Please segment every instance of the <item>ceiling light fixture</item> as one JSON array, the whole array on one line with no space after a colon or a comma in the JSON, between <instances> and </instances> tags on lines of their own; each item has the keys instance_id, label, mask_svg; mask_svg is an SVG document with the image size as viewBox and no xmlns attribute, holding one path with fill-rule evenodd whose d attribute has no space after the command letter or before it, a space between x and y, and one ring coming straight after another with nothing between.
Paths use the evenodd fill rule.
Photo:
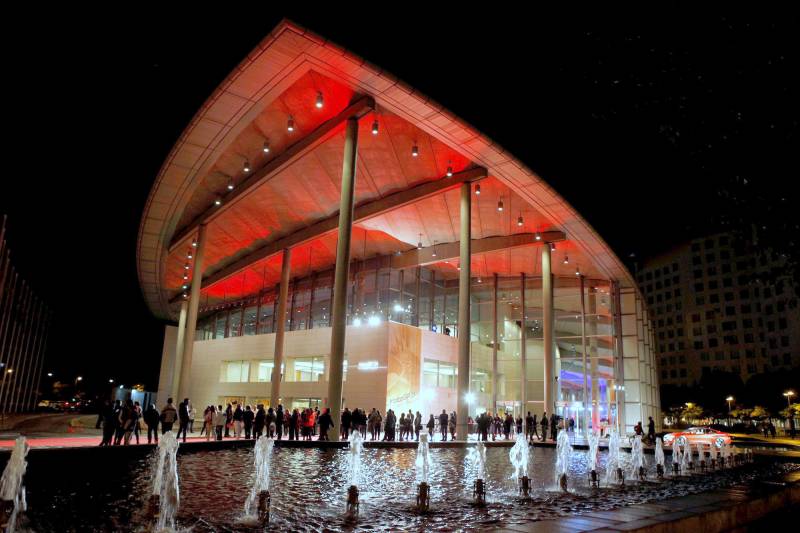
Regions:
<instances>
[{"instance_id":1,"label":"ceiling light fixture","mask_svg":"<svg viewBox=\"0 0 800 533\"><path fill-rule=\"evenodd\" d=\"M418 157L419 153L419 150L417 145L416 142L415 143L412 147L412 152L411 150L412 157Z\"/></svg>"},{"instance_id":2,"label":"ceiling light fixture","mask_svg":"<svg viewBox=\"0 0 800 533\"><path fill-rule=\"evenodd\" d=\"M517 226L522 227L524 223L522 215L520 214L517 220Z\"/></svg>"},{"instance_id":3,"label":"ceiling light fixture","mask_svg":"<svg viewBox=\"0 0 800 533\"><path fill-rule=\"evenodd\" d=\"M189 270L190 266L190 265L188 262L184 264L184 268L185 270Z\"/></svg>"},{"instance_id":4,"label":"ceiling light fixture","mask_svg":"<svg viewBox=\"0 0 800 533\"><path fill-rule=\"evenodd\" d=\"M569 264L569 259L567 255L565 255L563 262L565 264Z\"/></svg>"},{"instance_id":5,"label":"ceiling light fixture","mask_svg":"<svg viewBox=\"0 0 800 533\"><path fill-rule=\"evenodd\" d=\"M502 212L504 209L504 205L503 200L501 195L497 205L497 210L498 212Z\"/></svg>"},{"instance_id":6,"label":"ceiling light fixture","mask_svg":"<svg viewBox=\"0 0 800 533\"><path fill-rule=\"evenodd\" d=\"M216 206L220 206L222 204L222 200L221 197L217 196L214 201L214 203Z\"/></svg>"},{"instance_id":7,"label":"ceiling light fixture","mask_svg":"<svg viewBox=\"0 0 800 533\"><path fill-rule=\"evenodd\" d=\"M262 149L264 153L269 153L270 151L270 144L268 140L265 140L263 144L263 148Z\"/></svg>"},{"instance_id":8,"label":"ceiling light fixture","mask_svg":"<svg viewBox=\"0 0 800 533\"><path fill-rule=\"evenodd\" d=\"M423 246L422 243L422 235L420 232L419 237L420 238L417 245L417 249L420 250L421 250Z\"/></svg>"},{"instance_id":9,"label":"ceiling light fixture","mask_svg":"<svg viewBox=\"0 0 800 533\"><path fill-rule=\"evenodd\" d=\"M556 249L556 244L554 243L550 243L551 251L555 251Z\"/></svg>"},{"instance_id":10,"label":"ceiling light fixture","mask_svg":"<svg viewBox=\"0 0 800 533\"><path fill-rule=\"evenodd\" d=\"M234 183L232 177L227 184L227 188L230 192L231 191L234 189Z\"/></svg>"},{"instance_id":11,"label":"ceiling light fixture","mask_svg":"<svg viewBox=\"0 0 800 533\"><path fill-rule=\"evenodd\" d=\"M436 251L436 240L434 240L433 243L433 248L432 257L436 257L437 256Z\"/></svg>"},{"instance_id":12,"label":"ceiling light fixture","mask_svg":"<svg viewBox=\"0 0 800 533\"><path fill-rule=\"evenodd\" d=\"M320 92L318 92L316 98L315 106L320 109L323 107L324 103L323 94Z\"/></svg>"},{"instance_id":13,"label":"ceiling light fixture","mask_svg":"<svg viewBox=\"0 0 800 533\"><path fill-rule=\"evenodd\" d=\"M187 257L188 259L192 259L193 255L191 247L187 252Z\"/></svg>"},{"instance_id":14,"label":"ceiling light fixture","mask_svg":"<svg viewBox=\"0 0 800 533\"><path fill-rule=\"evenodd\" d=\"M287 122L287 131L289 132L293 132L295 128L294 121L292 117L290 115Z\"/></svg>"},{"instance_id":15,"label":"ceiling light fixture","mask_svg":"<svg viewBox=\"0 0 800 533\"><path fill-rule=\"evenodd\" d=\"M379 123L377 119L375 119L372 124L372 128L371 131L373 135L378 135L379 129Z\"/></svg>"},{"instance_id":16,"label":"ceiling light fixture","mask_svg":"<svg viewBox=\"0 0 800 533\"><path fill-rule=\"evenodd\" d=\"M193 247L197 247L198 244L196 239L193 239L192 244Z\"/></svg>"},{"instance_id":17,"label":"ceiling light fixture","mask_svg":"<svg viewBox=\"0 0 800 533\"><path fill-rule=\"evenodd\" d=\"M452 177L453 175L453 169L451 165L449 163L446 172L447 177Z\"/></svg>"},{"instance_id":18,"label":"ceiling light fixture","mask_svg":"<svg viewBox=\"0 0 800 533\"><path fill-rule=\"evenodd\" d=\"M542 237L540 232L537 231L535 234L535 240L537 241L541 241Z\"/></svg>"},{"instance_id":19,"label":"ceiling light fixture","mask_svg":"<svg viewBox=\"0 0 800 533\"><path fill-rule=\"evenodd\" d=\"M480 195L481 193L481 189L480 184L476 184L475 193L476 195Z\"/></svg>"},{"instance_id":20,"label":"ceiling light fixture","mask_svg":"<svg viewBox=\"0 0 800 533\"><path fill-rule=\"evenodd\" d=\"M249 161L245 160L243 167L243 172L247 173L250 172L251 168L250 169Z\"/></svg>"}]
</instances>

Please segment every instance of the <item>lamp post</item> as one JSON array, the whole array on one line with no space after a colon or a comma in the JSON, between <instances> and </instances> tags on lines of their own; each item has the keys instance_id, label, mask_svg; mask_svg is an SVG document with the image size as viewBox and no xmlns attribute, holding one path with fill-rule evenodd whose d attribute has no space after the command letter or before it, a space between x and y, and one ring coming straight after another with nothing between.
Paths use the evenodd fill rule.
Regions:
<instances>
[{"instance_id":1,"label":"lamp post","mask_svg":"<svg viewBox=\"0 0 800 533\"><path fill-rule=\"evenodd\" d=\"M787 399L788 407L791 407L791 399L795 394L796 393L792 390L789 390L783 393L783 395L788 398Z\"/></svg>"},{"instance_id":2,"label":"lamp post","mask_svg":"<svg viewBox=\"0 0 800 533\"><path fill-rule=\"evenodd\" d=\"M728 404L728 426L732 425L731 424L730 420L731 414L731 402L735 400L733 396L727 396L726 400Z\"/></svg>"}]
</instances>

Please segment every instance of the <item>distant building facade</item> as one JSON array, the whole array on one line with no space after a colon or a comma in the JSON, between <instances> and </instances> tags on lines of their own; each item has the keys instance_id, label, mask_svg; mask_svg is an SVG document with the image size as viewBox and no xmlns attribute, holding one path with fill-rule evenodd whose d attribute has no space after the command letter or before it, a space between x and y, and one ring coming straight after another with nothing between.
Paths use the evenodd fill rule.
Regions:
<instances>
[{"instance_id":1,"label":"distant building facade","mask_svg":"<svg viewBox=\"0 0 800 533\"><path fill-rule=\"evenodd\" d=\"M650 311L656 338L656 349L660 380L662 384L689 385L698 381L704 373L719 370L736 373L745 381L754 374L800 366L800 313L792 281L784 271L785 259L769 251L761 250L751 242L742 242L725 233L696 239L649 260L636 272L636 278Z\"/></svg>"}]
</instances>

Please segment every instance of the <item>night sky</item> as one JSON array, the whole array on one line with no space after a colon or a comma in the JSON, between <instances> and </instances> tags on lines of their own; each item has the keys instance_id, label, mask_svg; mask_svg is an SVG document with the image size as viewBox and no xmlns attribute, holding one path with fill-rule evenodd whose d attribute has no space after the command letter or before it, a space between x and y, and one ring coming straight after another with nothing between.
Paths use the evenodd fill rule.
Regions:
<instances>
[{"instance_id":1,"label":"night sky","mask_svg":"<svg viewBox=\"0 0 800 533\"><path fill-rule=\"evenodd\" d=\"M136 239L144 203L162 162L192 116L223 79L285 15L380 66L453 111L529 165L567 199L626 261L640 260L687 239L717 230L732 211L757 218L763 212L781 220L779 238L797 239L796 197L791 188L797 184L800 23L791 13L705 16L694 12L650 13L637 20L611 15L504 13L433 14L422 4L412 2L386 18L374 3L370 9L353 7L348 17L337 17L334 11L281 13L242 7L226 13L167 15L161 12L115 14L91 12L33 13L5 22L17 27L3 36L6 88L6 167L2 180L0 212L10 214L10 242L17 267L56 312L45 369L68 381L81 374L87 387L105 385L110 376L123 383L143 382L156 389L164 324L152 317L143 300L136 272Z\"/></svg>"}]
</instances>

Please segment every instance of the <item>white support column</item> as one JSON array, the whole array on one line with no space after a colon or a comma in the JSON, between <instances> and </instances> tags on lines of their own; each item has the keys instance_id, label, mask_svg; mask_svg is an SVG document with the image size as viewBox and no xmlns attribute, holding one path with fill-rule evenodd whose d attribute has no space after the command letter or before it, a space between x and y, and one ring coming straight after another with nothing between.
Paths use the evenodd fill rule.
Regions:
<instances>
[{"instance_id":1,"label":"white support column","mask_svg":"<svg viewBox=\"0 0 800 533\"><path fill-rule=\"evenodd\" d=\"M179 318L173 369L172 378L172 385L169 391L170 396L176 399L179 395L179 385L181 376L183 356L185 347L186 335L185 337L189 302L185 298L181 303ZM194 341L193 337L190 342Z\"/></svg>"},{"instance_id":2,"label":"white support column","mask_svg":"<svg viewBox=\"0 0 800 533\"><path fill-rule=\"evenodd\" d=\"M283 253L281 276L277 309L277 313L273 320L276 320L274 329L275 333L274 355L270 386L270 407L276 408L280 401L280 390L283 373L281 369L283 365L284 343L286 319L286 308L287 304L291 270L291 249L286 248Z\"/></svg>"},{"instance_id":3,"label":"white support column","mask_svg":"<svg viewBox=\"0 0 800 533\"><path fill-rule=\"evenodd\" d=\"M521 410L521 416L525 421L527 413L527 373L526 332L526 316L525 312L526 306L525 294L526 282L526 278L524 272L520 275L521 283L520 301L521 311L521 322L522 326L520 334L521 339L520 352L520 388Z\"/></svg>"},{"instance_id":4,"label":"white support column","mask_svg":"<svg viewBox=\"0 0 800 533\"><path fill-rule=\"evenodd\" d=\"M201 294L204 252L206 241L206 232L207 228L205 224L201 224L198 231L197 246L194 256L194 263L192 271L192 279L187 318L184 336L184 346L180 372L180 379L178 387L178 397L174 399L176 404L189 396L194 340Z\"/></svg>"},{"instance_id":5,"label":"white support column","mask_svg":"<svg viewBox=\"0 0 800 533\"><path fill-rule=\"evenodd\" d=\"M456 432L460 440L468 440L468 429L467 418L469 414L469 405L467 396L470 384L470 306L471 262L471 184L466 182L461 184L460 197L460 240L458 322L458 365L457 388L457 423Z\"/></svg>"},{"instance_id":6,"label":"white support column","mask_svg":"<svg viewBox=\"0 0 800 533\"><path fill-rule=\"evenodd\" d=\"M555 365L553 299L553 284L551 264L551 247L549 243L545 243L542 247L542 276L543 340L544 362L544 375L543 379L544 389L544 410L550 415L555 412L555 390L556 386Z\"/></svg>"}]
</instances>

